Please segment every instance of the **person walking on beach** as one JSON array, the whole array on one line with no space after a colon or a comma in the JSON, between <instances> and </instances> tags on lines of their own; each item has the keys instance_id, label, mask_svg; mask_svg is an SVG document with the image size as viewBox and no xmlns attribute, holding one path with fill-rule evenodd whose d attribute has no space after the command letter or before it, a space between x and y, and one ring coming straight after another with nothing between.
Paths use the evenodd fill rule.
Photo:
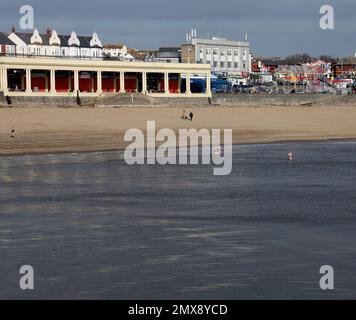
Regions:
<instances>
[{"instance_id":1,"label":"person walking on beach","mask_svg":"<svg viewBox=\"0 0 356 320\"><path fill-rule=\"evenodd\" d=\"M12 128L10 137L13 138L15 138L15 130L16 129Z\"/></svg>"},{"instance_id":2,"label":"person walking on beach","mask_svg":"<svg viewBox=\"0 0 356 320\"><path fill-rule=\"evenodd\" d=\"M193 116L194 116L193 112L190 112L190 116L189 114L190 118L190 121L193 121Z\"/></svg>"},{"instance_id":3,"label":"person walking on beach","mask_svg":"<svg viewBox=\"0 0 356 320\"><path fill-rule=\"evenodd\" d=\"M186 112L184 109L181 115L181 119L185 120L186 118Z\"/></svg>"}]
</instances>

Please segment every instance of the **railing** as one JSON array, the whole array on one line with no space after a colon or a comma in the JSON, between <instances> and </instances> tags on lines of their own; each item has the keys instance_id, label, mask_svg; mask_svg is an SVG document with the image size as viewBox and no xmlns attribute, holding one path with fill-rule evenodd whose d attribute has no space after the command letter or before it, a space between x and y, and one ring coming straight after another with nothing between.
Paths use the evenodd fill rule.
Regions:
<instances>
[{"instance_id":1,"label":"railing","mask_svg":"<svg viewBox=\"0 0 356 320\"><path fill-rule=\"evenodd\" d=\"M53 58L67 60L71 59L71 60L75 59L79 60L96 61L122 61L129 62L133 60L126 60L114 57L109 57L105 56L101 57L83 56L73 56L53 55L43 55L29 54L9 53L0 53L0 57L21 58L36 58L40 59L49 58Z\"/></svg>"},{"instance_id":2,"label":"railing","mask_svg":"<svg viewBox=\"0 0 356 320\"><path fill-rule=\"evenodd\" d=\"M162 61L150 58L138 59L134 58L133 60L125 59L121 57L101 56L102 57L82 56L74 56L52 55L43 55L31 54L9 53L0 53L0 57L4 57L33 58L40 59L49 58L53 58L67 60L71 60L76 59L74 60L96 61L111 61L134 62L143 62L158 63L162 63ZM167 61L166 63L172 63ZM177 62L181 64L181 61Z\"/></svg>"}]
</instances>

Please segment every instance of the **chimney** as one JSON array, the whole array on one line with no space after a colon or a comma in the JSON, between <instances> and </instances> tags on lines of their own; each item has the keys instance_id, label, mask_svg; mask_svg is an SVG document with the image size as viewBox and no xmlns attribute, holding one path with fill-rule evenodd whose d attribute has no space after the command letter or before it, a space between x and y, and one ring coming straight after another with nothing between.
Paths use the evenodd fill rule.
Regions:
<instances>
[{"instance_id":1,"label":"chimney","mask_svg":"<svg viewBox=\"0 0 356 320\"><path fill-rule=\"evenodd\" d=\"M16 30L15 26L12 26L11 31L13 34L14 32L15 34Z\"/></svg>"},{"instance_id":2,"label":"chimney","mask_svg":"<svg viewBox=\"0 0 356 320\"><path fill-rule=\"evenodd\" d=\"M52 35L52 30L49 28L47 28L46 33L49 37L50 36Z\"/></svg>"}]
</instances>

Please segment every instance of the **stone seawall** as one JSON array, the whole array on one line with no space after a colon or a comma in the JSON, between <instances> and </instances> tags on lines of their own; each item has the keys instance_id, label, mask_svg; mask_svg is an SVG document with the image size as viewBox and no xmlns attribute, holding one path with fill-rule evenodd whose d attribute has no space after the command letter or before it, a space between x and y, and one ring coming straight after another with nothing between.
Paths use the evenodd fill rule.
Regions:
<instances>
[{"instance_id":1,"label":"stone seawall","mask_svg":"<svg viewBox=\"0 0 356 320\"><path fill-rule=\"evenodd\" d=\"M156 98L140 94L127 94L109 95L105 94L98 97L80 97L81 106L86 107L117 107L140 106L152 107L155 106L197 106L201 105L224 106L238 107L251 106L291 106L336 105L356 105L356 95L349 95L341 96L317 94L287 94L283 95L267 94L215 94L211 99L190 97L188 98L168 97ZM11 97L11 106L18 107L50 106L67 107L73 107L77 106L77 98L75 97ZM8 103L4 94L0 91L0 106L7 107Z\"/></svg>"},{"instance_id":2,"label":"stone seawall","mask_svg":"<svg viewBox=\"0 0 356 320\"><path fill-rule=\"evenodd\" d=\"M121 94L117 95L103 95L95 99L95 105L99 107L112 106L110 107L131 106L168 106L201 105L205 105L209 104L209 99L207 98L191 97L187 98L177 97L161 97L159 98L141 94Z\"/></svg>"},{"instance_id":3,"label":"stone seawall","mask_svg":"<svg viewBox=\"0 0 356 320\"><path fill-rule=\"evenodd\" d=\"M265 105L276 106L299 106L318 105L349 104L356 104L356 95L341 96L318 94L248 94L215 94L212 99L212 103L217 105L240 106L261 106Z\"/></svg>"},{"instance_id":4,"label":"stone seawall","mask_svg":"<svg viewBox=\"0 0 356 320\"><path fill-rule=\"evenodd\" d=\"M156 98L141 94L122 94L112 95L104 94L98 97L80 97L81 106L86 107L116 107L139 106L164 106L205 105L209 104L209 98L199 98L191 97L187 98L173 97L168 97ZM72 107L77 106L77 97L73 96L73 97L30 97L21 96L17 97L10 97L12 107L22 107L26 106L30 107L41 106L45 106ZM0 92L0 106L9 106L3 93Z\"/></svg>"},{"instance_id":5,"label":"stone seawall","mask_svg":"<svg viewBox=\"0 0 356 320\"><path fill-rule=\"evenodd\" d=\"M44 106L50 106L71 107L77 105L77 97L28 97L10 97L11 106L18 107L22 107L29 106L27 107ZM81 101L83 106L94 106L94 102L93 99L87 98L82 98ZM8 106L6 98L3 94L0 94L0 106Z\"/></svg>"}]
</instances>

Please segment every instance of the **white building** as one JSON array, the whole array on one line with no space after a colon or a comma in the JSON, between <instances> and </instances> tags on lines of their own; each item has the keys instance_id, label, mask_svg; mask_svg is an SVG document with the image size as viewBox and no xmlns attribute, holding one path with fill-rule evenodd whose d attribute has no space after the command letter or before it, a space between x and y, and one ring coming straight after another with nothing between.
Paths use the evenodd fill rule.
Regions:
<instances>
[{"instance_id":1,"label":"white building","mask_svg":"<svg viewBox=\"0 0 356 320\"><path fill-rule=\"evenodd\" d=\"M123 44L105 44L103 48L103 56L109 58L116 58L120 60L124 60L128 53L128 48Z\"/></svg>"},{"instance_id":2,"label":"white building","mask_svg":"<svg viewBox=\"0 0 356 320\"><path fill-rule=\"evenodd\" d=\"M180 63L181 61L181 48L179 47L160 47L158 51L156 53L154 61L158 62L175 63Z\"/></svg>"},{"instance_id":3,"label":"white building","mask_svg":"<svg viewBox=\"0 0 356 320\"><path fill-rule=\"evenodd\" d=\"M95 33L91 36L78 36L74 31L69 35L58 35L56 31L54 30L45 34L40 34L36 28L32 33L23 33L13 32L8 37L12 42L16 44L16 51L17 55L32 56L44 56L80 58L90 58L94 59L103 57L103 46L97 34Z\"/></svg>"},{"instance_id":4,"label":"white building","mask_svg":"<svg viewBox=\"0 0 356 320\"><path fill-rule=\"evenodd\" d=\"M245 35L245 40L241 41L236 41L228 40L224 38L214 37L210 39L206 39L198 38L196 34L196 30L192 30L191 34L186 34L186 44L182 46L182 63L184 62L211 64L212 72L216 73L239 74L246 73L250 73L252 68L251 63L252 59L250 49L250 44L247 40L247 35ZM189 49L189 44L192 47ZM184 46L186 50L183 50Z\"/></svg>"}]
</instances>

